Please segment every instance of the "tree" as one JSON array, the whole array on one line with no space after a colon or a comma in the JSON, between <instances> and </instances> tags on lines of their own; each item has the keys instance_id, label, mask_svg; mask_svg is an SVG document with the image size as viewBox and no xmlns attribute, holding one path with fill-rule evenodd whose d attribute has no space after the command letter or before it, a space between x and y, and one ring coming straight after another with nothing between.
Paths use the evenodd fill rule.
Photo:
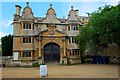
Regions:
<instances>
[{"instance_id":1,"label":"tree","mask_svg":"<svg viewBox=\"0 0 120 80\"><path fill-rule=\"evenodd\" d=\"M13 36L11 35L7 35L9 36L5 35L7 36L2 37L1 41L2 39L2 56L12 56L13 43Z\"/></svg>"},{"instance_id":2,"label":"tree","mask_svg":"<svg viewBox=\"0 0 120 80\"><path fill-rule=\"evenodd\" d=\"M114 43L118 45L120 48L120 22L119 24L120 20L120 5L114 6L106 5L103 7L99 7L97 11L96 11L91 14L90 15L88 24L83 27L80 27L80 34L76 37L76 41L79 46L81 52L83 52L88 49L93 51L96 55L97 51L99 51L101 49L107 48L108 46L108 44Z\"/></svg>"},{"instance_id":3,"label":"tree","mask_svg":"<svg viewBox=\"0 0 120 80\"><path fill-rule=\"evenodd\" d=\"M0 43L0 56L2 56L2 52L1 45Z\"/></svg>"}]
</instances>

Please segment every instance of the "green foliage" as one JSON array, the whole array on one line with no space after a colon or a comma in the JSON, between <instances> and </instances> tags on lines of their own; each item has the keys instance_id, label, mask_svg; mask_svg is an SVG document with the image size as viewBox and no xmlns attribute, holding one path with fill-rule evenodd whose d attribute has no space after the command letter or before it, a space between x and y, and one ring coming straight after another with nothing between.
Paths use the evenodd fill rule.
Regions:
<instances>
[{"instance_id":1,"label":"green foliage","mask_svg":"<svg viewBox=\"0 0 120 80\"><path fill-rule=\"evenodd\" d=\"M108 44L114 43L118 45L119 47L120 45L120 5L114 6L106 5L103 7L99 7L97 11L96 11L91 14L90 15L88 24L83 27L84 26L80 26L79 28L80 30L80 34L76 37L76 41L79 46L81 52L85 51L87 48L87 50L91 50L95 52L95 51L99 49L99 47L105 48L109 45Z\"/></svg>"},{"instance_id":2,"label":"green foliage","mask_svg":"<svg viewBox=\"0 0 120 80\"><path fill-rule=\"evenodd\" d=\"M1 41L2 39L2 56L12 56L13 43L13 36L11 35L6 36L2 37Z\"/></svg>"},{"instance_id":3,"label":"green foliage","mask_svg":"<svg viewBox=\"0 0 120 80\"><path fill-rule=\"evenodd\" d=\"M91 16L88 24L90 27L91 25L95 33L95 35L98 35L98 38L100 42L98 43L105 46L107 46L110 42L110 44L112 43L116 43L119 47L120 45L120 32L119 34L120 30L120 24L119 26L120 22L119 24L120 18L120 13L119 9L120 11L120 6L116 5L118 6L112 6L108 5L107 7L106 5L102 8L101 8L97 11L91 14Z\"/></svg>"},{"instance_id":4,"label":"green foliage","mask_svg":"<svg viewBox=\"0 0 120 80\"><path fill-rule=\"evenodd\" d=\"M33 67L39 67L40 65L41 64L33 63Z\"/></svg>"},{"instance_id":5,"label":"green foliage","mask_svg":"<svg viewBox=\"0 0 120 80\"><path fill-rule=\"evenodd\" d=\"M79 27L80 31L80 35L76 36L76 43L81 46L79 46L79 47L81 51L84 51L88 42L90 42L89 39L90 37L91 39L90 28L91 27L85 26L87 27L83 26L81 26Z\"/></svg>"},{"instance_id":6,"label":"green foliage","mask_svg":"<svg viewBox=\"0 0 120 80\"><path fill-rule=\"evenodd\" d=\"M2 56L2 52L1 45L0 43L0 56Z\"/></svg>"},{"instance_id":7,"label":"green foliage","mask_svg":"<svg viewBox=\"0 0 120 80\"><path fill-rule=\"evenodd\" d=\"M31 64L34 66L32 67L40 67L40 65L46 65L44 64L38 64L38 62L36 63Z\"/></svg>"}]
</instances>

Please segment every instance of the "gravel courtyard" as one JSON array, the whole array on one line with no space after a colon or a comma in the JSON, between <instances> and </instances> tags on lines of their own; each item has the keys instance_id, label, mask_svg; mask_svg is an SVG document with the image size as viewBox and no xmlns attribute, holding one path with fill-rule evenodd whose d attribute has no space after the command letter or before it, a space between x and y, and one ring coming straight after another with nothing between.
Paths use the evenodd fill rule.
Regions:
<instances>
[{"instance_id":1,"label":"gravel courtyard","mask_svg":"<svg viewBox=\"0 0 120 80\"><path fill-rule=\"evenodd\" d=\"M46 78L118 78L118 66L116 65L109 65L97 64L99 65L93 64L84 64L74 65L68 66L58 65L54 65L50 64L52 65L48 65L48 77ZM2 77L5 78L40 78L39 71L39 67L29 68L13 67L5 67L3 68L2 69Z\"/></svg>"}]
</instances>

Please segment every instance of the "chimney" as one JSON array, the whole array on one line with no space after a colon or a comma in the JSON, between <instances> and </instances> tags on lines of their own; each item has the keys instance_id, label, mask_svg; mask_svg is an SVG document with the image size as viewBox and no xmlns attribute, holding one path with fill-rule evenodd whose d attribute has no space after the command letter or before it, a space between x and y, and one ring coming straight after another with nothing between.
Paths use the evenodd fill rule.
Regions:
<instances>
[{"instance_id":1,"label":"chimney","mask_svg":"<svg viewBox=\"0 0 120 80\"><path fill-rule=\"evenodd\" d=\"M78 10L75 10L75 13L78 18L79 15Z\"/></svg>"},{"instance_id":2,"label":"chimney","mask_svg":"<svg viewBox=\"0 0 120 80\"><path fill-rule=\"evenodd\" d=\"M20 16L20 11L21 7L19 5L15 5L16 9L16 15Z\"/></svg>"}]
</instances>

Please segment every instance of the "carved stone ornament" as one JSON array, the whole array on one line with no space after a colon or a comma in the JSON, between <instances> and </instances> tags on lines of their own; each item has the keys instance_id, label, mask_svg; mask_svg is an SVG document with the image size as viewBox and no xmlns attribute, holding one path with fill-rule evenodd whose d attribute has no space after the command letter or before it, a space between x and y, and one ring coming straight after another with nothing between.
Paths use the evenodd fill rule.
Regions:
<instances>
[{"instance_id":1,"label":"carved stone ornament","mask_svg":"<svg viewBox=\"0 0 120 80\"><path fill-rule=\"evenodd\" d=\"M52 29L50 29L49 32L50 35L54 35L54 30Z\"/></svg>"}]
</instances>

